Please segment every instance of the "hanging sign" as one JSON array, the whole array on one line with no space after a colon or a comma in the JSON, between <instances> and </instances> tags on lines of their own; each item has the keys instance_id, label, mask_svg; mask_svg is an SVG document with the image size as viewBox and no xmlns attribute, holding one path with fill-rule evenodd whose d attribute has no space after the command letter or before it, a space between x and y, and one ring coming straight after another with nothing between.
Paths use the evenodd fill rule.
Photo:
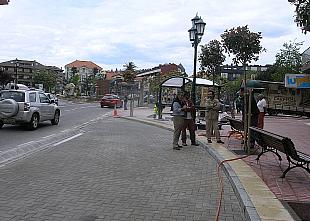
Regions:
<instances>
[{"instance_id":1,"label":"hanging sign","mask_svg":"<svg viewBox=\"0 0 310 221\"><path fill-rule=\"evenodd\" d=\"M310 75L308 74L286 74L285 77L285 87L290 88L310 88Z\"/></svg>"}]
</instances>

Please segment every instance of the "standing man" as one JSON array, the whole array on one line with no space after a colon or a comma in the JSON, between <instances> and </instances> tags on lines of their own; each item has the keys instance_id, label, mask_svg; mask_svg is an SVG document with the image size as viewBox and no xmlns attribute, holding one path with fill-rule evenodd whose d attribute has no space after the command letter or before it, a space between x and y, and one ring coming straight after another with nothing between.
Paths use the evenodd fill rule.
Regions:
<instances>
[{"instance_id":1,"label":"standing man","mask_svg":"<svg viewBox=\"0 0 310 221\"><path fill-rule=\"evenodd\" d=\"M184 123L184 113L185 106L184 106L182 101L182 97L178 95L176 95L176 96L172 103L171 110L173 111L172 116L173 114L173 123L174 127L173 142L173 149L176 150L180 150L181 146L178 144L182 129L183 129Z\"/></svg>"},{"instance_id":2,"label":"standing man","mask_svg":"<svg viewBox=\"0 0 310 221\"><path fill-rule=\"evenodd\" d=\"M127 110L127 106L128 98L127 94L125 94L124 99L124 110Z\"/></svg>"},{"instance_id":3,"label":"standing man","mask_svg":"<svg viewBox=\"0 0 310 221\"><path fill-rule=\"evenodd\" d=\"M196 142L195 129L194 115L196 114L196 110L194 105L190 98L190 96L188 92L184 92L183 103L185 106L184 110L185 114L184 119L184 123L182 131L182 146L187 146L186 139L187 138L186 133L186 129L190 130L189 131L191 143L191 145L195 146L199 146L198 142L197 144Z\"/></svg>"},{"instance_id":4,"label":"standing man","mask_svg":"<svg viewBox=\"0 0 310 221\"><path fill-rule=\"evenodd\" d=\"M206 131L208 142L208 143L212 143L211 136L213 133L214 131L214 134L217 140L217 144L218 143L224 144L225 143L221 140L220 135L218 128L218 120L220 107L220 103L218 99L215 99L215 95L214 91L210 90L208 92L208 96L206 102Z\"/></svg>"},{"instance_id":5,"label":"standing man","mask_svg":"<svg viewBox=\"0 0 310 221\"><path fill-rule=\"evenodd\" d=\"M264 119L267 108L267 104L263 94L259 94L258 97L258 99L257 106L259 110L258 123L257 127L263 129L264 127Z\"/></svg>"}]
</instances>

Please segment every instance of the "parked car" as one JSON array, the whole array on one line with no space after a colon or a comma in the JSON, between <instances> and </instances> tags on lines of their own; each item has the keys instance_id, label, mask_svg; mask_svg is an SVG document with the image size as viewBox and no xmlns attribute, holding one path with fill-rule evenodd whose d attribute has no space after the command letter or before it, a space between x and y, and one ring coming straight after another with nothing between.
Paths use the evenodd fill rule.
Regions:
<instances>
[{"instance_id":1,"label":"parked car","mask_svg":"<svg viewBox=\"0 0 310 221\"><path fill-rule=\"evenodd\" d=\"M123 102L120 98L119 96L112 94L107 94L101 99L100 104L102 109L105 106L110 107L114 107L116 104L116 107L121 107L123 106Z\"/></svg>"},{"instance_id":2,"label":"parked car","mask_svg":"<svg viewBox=\"0 0 310 221\"><path fill-rule=\"evenodd\" d=\"M2 128L4 124L27 124L30 130L37 129L39 123L45 121L51 121L51 125L58 125L60 116L60 108L43 93L37 90L2 90L0 93L0 128Z\"/></svg>"},{"instance_id":3,"label":"parked car","mask_svg":"<svg viewBox=\"0 0 310 221\"><path fill-rule=\"evenodd\" d=\"M152 103L154 103L155 97L152 95L145 95L144 98L144 102L145 104L148 100L149 97L149 102Z\"/></svg>"},{"instance_id":4,"label":"parked car","mask_svg":"<svg viewBox=\"0 0 310 221\"><path fill-rule=\"evenodd\" d=\"M54 101L54 103L58 105L58 97L56 95L49 93L45 93L45 96L46 94L48 98L52 101Z\"/></svg>"},{"instance_id":5,"label":"parked car","mask_svg":"<svg viewBox=\"0 0 310 221\"><path fill-rule=\"evenodd\" d=\"M29 89L26 85L20 84L8 83L5 87L5 89L15 89L24 90L28 90Z\"/></svg>"}]
</instances>

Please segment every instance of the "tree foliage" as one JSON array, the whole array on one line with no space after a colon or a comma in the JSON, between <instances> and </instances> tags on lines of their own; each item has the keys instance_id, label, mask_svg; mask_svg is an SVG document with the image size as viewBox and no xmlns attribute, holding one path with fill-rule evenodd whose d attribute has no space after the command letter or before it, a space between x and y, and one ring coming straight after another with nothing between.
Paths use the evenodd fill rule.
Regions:
<instances>
[{"instance_id":1,"label":"tree foliage","mask_svg":"<svg viewBox=\"0 0 310 221\"><path fill-rule=\"evenodd\" d=\"M4 70L0 69L0 86L2 85L6 85L6 84L11 82L12 80L13 82L13 78L10 73L9 73Z\"/></svg>"},{"instance_id":2,"label":"tree foliage","mask_svg":"<svg viewBox=\"0 0 310 221\"><path fill-rule=\"evenodd\" d=\"M268 67L266 71L262 71L258 73L257 74L255 78L256 80L273 81L279 81L274 79L278 79L278 77L276 77L277 73L277 67L273 65L269 67Z\"/></svg>"},{"instance_id":3,"label":"tree foliage","mask_svg":"<svg viewBox=\"0 0 310 221\"><path fill-rule=\"evenodd\" d=\"M276 61L275 65L279 67L289 67L293 70L291 71L299 71L302 65L301 58L300 48L303 44L303 42L296 42L298 43L292 42L291 41L288 43L284 43L282 49L280 49L280 52L276 54Z\"/></svg>"},{"instance_id":4,"label":"tree foliage","mask_svg":"<svg viewBox=\"0 0 310 221\"><path fill-rule=\"evenodd\" d=\"M301 58L300 47L301 47L303 43L301 42L297 43L289 41L291 42L288 43L284 43L282 49L280 49L280 52L276 54L276 60L274 64L265 71L260 73L256 76L256 79L261 80L274 81L279 82L283 82L285 77L285 74L295 74L300 73L301 63Z\"/></svg>"},{"instance_id":5,"label":"tree foliage","mask_svg":"<svg viewBox=\"0 0 310 221\"><path fill-rule=\"evenodd\" d=\"M55 72L50 70L41 70L34 75L33 80L35 84L43 84L44 89L48 91L52 91L50 90L55 87L57 82L56 77L57 79Z\"/></svg>"},{"instance_id":6,"label":"tree foliage","mask_svg":"<svg viewBox=\"0 0 310 221\"><path fill-rule=\"evenodd\" d=\"M201 64L201 69L204 70L205 70L205 68L210 71L213 72L225 61L226 56L223 54L224 50L224 49L221 44L222 43L217 40L213 40L208 43L208 44L201 46L201 53L199 57L199 60Z\"/></svg>"},{"instance_id":7,"label":"tree foliage","mask_svg":"<svg viewBox=\"0 0 310 221\"><path fill-rule=\"evenodd\" d=\"M80 79L79 75L74 75L70 78L69 83L73 83L76 87L80 84Z\"/></svg>"},{"instance_id":8,"label":"tree foliage","mask_svg":"<svg viewBox=\"0 0 310 221\"><path fill-rule=\"evenodd\" d=\"M136 70L137 66L133 63L135 62L129 62L128 64L124 64L123 67L125 67L125 69L123 73L124 81L128 83L130 83L134 82L134 80L136 76Z\"/></svg>"},{"instance_id":9,"label":"tree foliage","mask_svg":"<svg viewBox=\"0 0 310 221\"><path fill-rule=\"evenodd\" d=\"M78 72L77 67L72 66L74 67L71 68L72 76L76 76L74 75Z\"/></svg>"},{"instance_id":10,"label":"tree foliage","mask_svg":"<svg viewBox=\"0 0 310 221\"><path fill-rule=\"evenodd\" d=\"M236 56L232 60L237 66L239 62L242 64L251 63L252 60L257 61L261 52L266 50L260 45L260 39L262 39L261 32L255 33L250 31L247 25L241 27L233 28L229 30L225 30L225 32L221 35L222 41L225 51L229 54L233 54Z\"/></svg>"},{"instance_id":11,"label":"tree foliage","mask_svg":"<svg viewBox=\"0 0 310 221\"><path fill-rule=\"evenodd\" d=\"M303 33L305 33L305 34L310 31L310 0L288 0L289 2L295 6L295 14L296 12L295 18L295 22L296 22L298 27L301 27Z\"/></svg>"}]
</instances>

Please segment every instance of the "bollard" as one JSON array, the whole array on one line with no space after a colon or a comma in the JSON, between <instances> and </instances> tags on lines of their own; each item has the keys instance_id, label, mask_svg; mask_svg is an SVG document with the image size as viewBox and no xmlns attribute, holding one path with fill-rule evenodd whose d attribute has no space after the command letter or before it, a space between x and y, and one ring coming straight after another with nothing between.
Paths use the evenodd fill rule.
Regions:
<instances>
[{"instance_id":1,"label":"bollard","mask_svg":"<svg viewBox=\"0 0 310 221\"><path fill-rule=\"evenodd\" d=\"M119 117L119 114L118 116L116 105L117 105L115 101L114 103L114 108L112 116L115 117Z\"/></svg>"},{"instance_id":2,"label":"bollard","mask_svg":"<svg viewBox=\"0 0 310 221\"><path fill-rule=\"evenodd\" d=\"M134 104L133 101L134 103L133 96L130 101L130 117L133 117L133 109L134 107L133 108Z\"/></svg>"}]
</instances>

